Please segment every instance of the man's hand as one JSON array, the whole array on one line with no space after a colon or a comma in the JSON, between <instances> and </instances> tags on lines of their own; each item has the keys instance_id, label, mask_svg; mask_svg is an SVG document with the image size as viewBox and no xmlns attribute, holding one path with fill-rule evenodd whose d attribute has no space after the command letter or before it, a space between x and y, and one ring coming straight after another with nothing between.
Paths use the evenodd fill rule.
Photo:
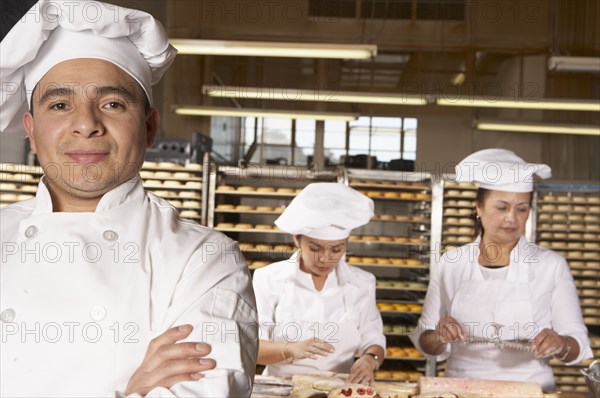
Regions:
<instances>
[{"instance_id":1,"label":"man's hand","mask_svg":"<svg viewBox=\"0 0 600 398\"><path fill-rule=\"evenodd\" d=\"M308 358L315 359L319 356L326 356L334 352L335 350L334 346L322 340L313 338L294 343L287 343L285 350L286 357L292 357L295 359L303 359Z\"/></svg>"},{"instance_id":2,"label":"man's hand","mask_svg":"<svg viewBox=\"0 0 600 398\"><path fill-rule=\"evenodd\" d=\"M140 366L131 377L125 391L126 395L137 393L144 396L154 388L159 387L170 388L178 382L200 380L203 376L202 372L215 368L216 364L214 360L204 357L211 352L211 347L205 343L195 343L191 342L181 343L176 342L189 336L193 328L190 324L172 328L150 341L145 357Z\"/></svg>"},{"instance_id":3,"label":"man's hand","mask_svg":"<svg viewBox=\"0 0 600 398\"><path fill-rule=\"evenodd\" d=\"M435 331L438 342L445 344L459 341L464 340L465 336L458 322L452 317L448 316L441 319L440 320L437 325Z\"/></svg>"},{"instance_id":4,"label":"man's hand","mask_svg":"<svg viewBox=\"0 0 600 398\"><path fill-rule=\"evenodd\" d=\"M375 358L369 355L363 355L357 359L351 367L350 374L347 380L348 383L371 384L374 380L374 371L377 365L375 362Z\"/></svg>"}]
</instances>

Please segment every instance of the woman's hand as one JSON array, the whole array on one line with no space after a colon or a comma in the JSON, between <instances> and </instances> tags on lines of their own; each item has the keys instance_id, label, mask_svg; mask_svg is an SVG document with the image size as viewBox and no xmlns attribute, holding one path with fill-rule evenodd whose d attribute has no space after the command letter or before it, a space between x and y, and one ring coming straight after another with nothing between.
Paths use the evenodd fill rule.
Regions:
<instances>
[{"instance_id":1,"label":"woman's hand","mask_svg":"<svg viewBox=\"0 0 600 398\"><path fill-rule=\"evenodd\" d=\"M303 341L292 343L287 343L285 347L284 354L286 358L301 359L310 358L315 359L319 356L326 356L334 352L335 350L334 346L322 340L312 338Z\"/></svg>"},{"instance_id":2,"label":"woman's hand","mask_svg":"<svg viewBox=\"0 0 600 398\"><path fill-rule=\"evenodd\" d=\"M376 368L375 358L369 355L363 355L356 360L352 366L350 372L347 382L350 383L367 384L371 384L374 380L374 372Z\"/></svg>"},{"instance_id":3,"label":"woman's hand","mask_svg":"<svg viewBox=\"0 0 600 398\"><path fill-rule=\"evenodd\" d=\"M192 332L193 327L189 325L183 325L168 330L164 333L150 341L145 357L140 366L131 377L125 391L125 395L136 393L144 396L154 388L159 387L169 388L179 382L199 380L204 376L201 372L215 368L216 364L214 360L204 357L210 353L211 348L208 344L191 342L183 343L175 343L185 338Z\"/></svg>"},{"instance_id":4,"label":"woman's hand","mask_svg":"<svg viewBox=\"0 0 600 398\"><path fill-rule=\"evenodd\" d=\"M465 336L459 323L452 317L448 316L441 319L440 320L437 325L435 331L438 342L444 344L465 340Z\"/></svg>"},{"instance_id":5,"label":"woman's hand","mask_svg":"<svg viewBox=\"0 0 600 398\"><path fill-rule=\"evenodd\" d=\"M536 336L532 344L532 349L534 357L539 358L544 358L559 354L564 351L566 347L566 343L565 339L553 330L548 328L545 328Z\"/></svg>"}]
</instances>

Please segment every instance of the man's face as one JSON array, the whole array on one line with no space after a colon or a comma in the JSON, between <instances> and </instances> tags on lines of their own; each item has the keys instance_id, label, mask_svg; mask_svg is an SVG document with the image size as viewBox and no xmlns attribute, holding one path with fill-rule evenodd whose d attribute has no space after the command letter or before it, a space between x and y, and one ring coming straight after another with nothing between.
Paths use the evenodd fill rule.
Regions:
<instances>
[{"instance_id":1,"label":"man's face","mask_svg":"<svg viewBox=\"0 0 600 398\"><path fill-rule=\"evenodd\" d=\"M113 64L106 61L95 59L74 59L57 64L40 80L33 93L33 114L25 113L23 120L33 151L37 153L46 175L46 181L57 193L77 198L96 198L135 176L142 165L146 149L153 144L159 121L157 110L144 111L145 95L139 84L125 72Z\"/></svg>"}]
</instances>

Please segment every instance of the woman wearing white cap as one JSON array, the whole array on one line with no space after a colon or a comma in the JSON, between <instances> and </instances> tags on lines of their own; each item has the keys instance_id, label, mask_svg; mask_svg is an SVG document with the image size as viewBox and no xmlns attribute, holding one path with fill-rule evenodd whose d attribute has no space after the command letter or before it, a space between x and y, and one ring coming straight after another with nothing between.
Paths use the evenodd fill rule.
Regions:
<instances>
[{"instance_id":1,"label":"woman wearing white cap","mask_svg":"<svg viewBox=\"0 0 600 398\"><path fill-rule=\"evenodd\" d=\"M255 271L253 280L259 316L260 332L258 363L267 365L265 374L280 376L288 376L321 370L350 373L349 382L370 383L373 379L373 374L383 361L385 346L381 317L375 302L375 277L371 274L345 263L347 241L352 229L367 224L373 215L373 201L346 185L335 183L312 183L302 190L275 222L280 229L293 235L294 241L299 250L291 258ZM355 352L360 356L355 361Z\"/></svg>"},{"instance_id":2,"label":"woman wearing white cap","mask_svg":"<svg viewBox=\"0 0 600 398\"><path fill-rule=\"evenodd\" d=\"M510 151L502 149L487 149L471 154L456 166L456 181L476 181L480 186L476 200L476 216L479 235L473 243L446 252L432 268L430 282L418 330L410 339L425 353L441 360L448 359L445 376L537 382L546 390L554 389L553 372L548 363L553 356L568 365L576 363L592 355L574 283L565 259L556 253L527 241L524 236L526 221L530 213L534 173L542 178L550 178L551 171L548 165L528 163ZM531 341L530 350L503 348L491 343L469 344L475 338L488 338L494 340L508 340Z\"/></svg>"}]
</instances>

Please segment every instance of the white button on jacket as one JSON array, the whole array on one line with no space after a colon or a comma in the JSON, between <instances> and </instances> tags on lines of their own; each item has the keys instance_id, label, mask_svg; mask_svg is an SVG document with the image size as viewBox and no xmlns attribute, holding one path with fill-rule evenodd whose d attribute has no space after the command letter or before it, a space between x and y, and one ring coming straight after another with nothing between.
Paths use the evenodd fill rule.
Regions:
<instances>
[{"instance_id":1,"label":"white button on jacket","mask_svg":"<svg viewBox=\"0 0 600 398\"><path fill-rule=\"evenodd\" d=\"M249 272L236 243L222 234L179 218L176 210L165 201L143 190L140 180L136 177L104 195L94 213L53 213L50 194L41 181L36 198L0 209L2 254L0 285L3 335L0 350L0 396L15 397L120 397L129 379L142 361L150 340L173 326L192 323L194 329L188 341L205 341L213 347L209 357L216 360L217 367L199 381L179 383L169 389L156 387L145 397L249 397L254 374L257 349L255 303Z\"/></svg>"}]
</instances>

